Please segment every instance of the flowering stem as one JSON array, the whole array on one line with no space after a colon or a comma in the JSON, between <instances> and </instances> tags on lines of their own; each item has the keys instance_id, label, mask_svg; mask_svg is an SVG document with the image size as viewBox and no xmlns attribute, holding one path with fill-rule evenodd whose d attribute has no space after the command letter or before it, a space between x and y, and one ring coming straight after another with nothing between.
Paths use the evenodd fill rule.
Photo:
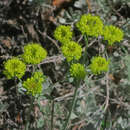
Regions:
<instances>
[{"instance_id":1,"label":"flowering stem","mask_svg":"<svg viewBox=\"0 0 130 130\"><path fill-rule=\"evenodd\" d=\"M87 56L87 52L88 42L88 36L86 35L84 35L84 38L86 43L84 55L83 60L83 62L84 64Z\"/></svg>"},{"instance_id":2,"label":"flowering stem","mask_svg":"<svg viewBox=\"0 0 130 130\"><path fill-rule=\"evenodd\" d=\"M52 100L52 104L51 117L51 130L53 130L53 125L54 113L54 108L55 102L54 104L54 99Z\"/></svg>"},{"instance_id":3,"label":"flowering stem","mask_svg":"<svg viewBox=\"0 0 130 130\"><path fill-rule=\"evenodd\" d=\"M69 111L69 113L66 121L63 127L63 130L67 130L68 125L71 115L73 109L75 105L77 93L77 91L80 85L80 81L78 79L78 82L77 82L75 90L74 95L72 102L72 105Z\"/></svg>"},{"instance_id":4,"label":"flowering stem","mask_svg":"<svg viewBox=\"0 0 130 130\"><path fill-rule=\"evenodd\" d=\"M31 111L33 107L34 98L32 96L31 98L31 102L27 115L27 121L25 130L28 130L30 122L30 117Z\"/></svg>"},{"instance_id":5,"label":"flowering stem","mask_svg":"<svg viewBox=\"0 0 130 130\"><path fill-rule=\"evenodd\" d=\"M16 94L19 99L19 97L18 87L17 84L17 78L16 77L14 78L15 84Z\"/></svg>"}]
</instances>

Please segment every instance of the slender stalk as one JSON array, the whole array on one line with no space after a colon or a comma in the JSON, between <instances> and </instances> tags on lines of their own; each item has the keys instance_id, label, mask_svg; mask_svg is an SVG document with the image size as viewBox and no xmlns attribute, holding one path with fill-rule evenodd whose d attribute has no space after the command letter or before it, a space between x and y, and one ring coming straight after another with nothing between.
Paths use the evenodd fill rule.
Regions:
<instances>
[{"instance_id":1,"label":"slender stalk","mask_svg":"<svg viewBox=\"0 0 130 130\"><path fill-rule=\"evenodd\" d=\"M87 35L84 35L84 38L86 43L85 50L83 58L83 62L84 64L87 56L87 54L88 43L88 39Z\"/></svg>"},{"instance_id":2,"label":"slender stalk","mask_svg":"<svg viewBox=\"0 0 130 130\"><path fill-rule=\"evenodd\" d=\"M77 91L80 85L80 81L78 82L77 82L75 90L74 95L72 102L72 106L71 107L66 121L64 125L63 130L67 130L68 124L70 120L71 114L75 105L77 93Z\"/></svg>"},{"instance_id":3,"label":"slender stalk","mask_svg":"<svg viewBox=\"0 0 130 130\"><path fill-rule=\"evenodd\" d=\"M29 130L30 120L30 114L33 107L34 98L32 96L31 98L31 103L27 114L27 118L26 124L25 128L26 126L25 130Z\"/></svg>"},{"instance_id":4,"label":"slender stalk","mask_svg":"<svg viewBox=\"0 0 130 130\"><path fill-rule=\"evenodd\" d=\"M53 130L53 125L54 113L54 107L55 103L54 105L55 102L53 98L52 102L52 106L51 117L51 130Z\"/></svg>"},{"instance_id":5,"label":"slender stalk","mask_svg":"<svg viewBox=\"0 0 130 130\"><path fill-rule=\"evenodd\" d=\"M86 44L86 47L88 47L88 36L86 35L84 35L85 40Z\"/></svg>"},{"instance_id":6,"label":"slender stalk","mask_svg":"<svg viewBox=\"0 0 130 130\"><path fill-rule=\"evenodd\" d=\"M16 94L19 100L19 95L17 83L17 78L16 77L14 78L15 84Z\"/></svg>"}]
</instances>

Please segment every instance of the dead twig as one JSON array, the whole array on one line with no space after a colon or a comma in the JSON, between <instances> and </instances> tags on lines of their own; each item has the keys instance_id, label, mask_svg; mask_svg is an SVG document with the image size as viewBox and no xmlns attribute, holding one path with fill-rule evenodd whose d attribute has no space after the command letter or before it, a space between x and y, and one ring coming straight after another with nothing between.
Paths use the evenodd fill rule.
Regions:
<instances>
[{"instance_id":1,"label":"dead twig","mask_svg":"<svg viewBox=\"0 0 130 130\"><path fill-rule=\"evenodd\" d=\"M45 33L40 31L39 29L38 31L42 36L47 38L49 40L56 46L60 53L61 53L61 51L60 47L56 41L56 40L53 39Z\"/></svg>"},{"instance_id":2,"label":"dead twig","mask_svg":"<svg viewBox=\"0 0 130 130\"><path fill-rule=\"evenodd\" d=\"M27 41L28 39L27 38L27 34L25 33L23 25L20 25L22 32L26 39Z\"/></svg>"},{"instance_id":3,"label":"dead twig","mask_svg":"<svg viewBox=\"0 0 130 130\"><path fill-rule=\"evenodd\" d=\"M83 38L83 35L82 34L78 40L78 44Z\"/></svg>"}]
</instances>

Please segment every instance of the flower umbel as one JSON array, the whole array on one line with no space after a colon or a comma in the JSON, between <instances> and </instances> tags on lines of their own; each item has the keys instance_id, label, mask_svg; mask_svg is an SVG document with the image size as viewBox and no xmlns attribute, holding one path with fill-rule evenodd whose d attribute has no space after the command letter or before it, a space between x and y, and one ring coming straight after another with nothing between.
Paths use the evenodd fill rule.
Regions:
<instances>
[{"instance_id":1,"label":"flower umbel","mask_svg":"<svg viewBox=\"0 0 130 130\"><path fill-rule=\"evenodd\" d=\"M54 32L54 37L58 40L63 44L66 43L66 42L71 40L72 38L71 26L59 25L61 26L58 26Z\"/></svg>"},{"instance_id":2,"label":"flower umbel","mask_svg":"<svg viewBox=\"0 0 130 130\"><path fill-rule=\"evenodd\" d=\"M26 66L22 61L17 58L13 58L8 60L4 63L4 69L5 67L4 73L7 77L9 79L16 77L20 79L24 74L26 70Z\"/></svg>"},{"instance_id":3,"label":"flower umbel","mask_svg":"<svg viewBox=\"0 0 130 130\"><path fill-rule=\"evenodd\" d=\"M88 15L85 14L83 15L82 15L80 20L78 21L76 25L79 30L80 30L82 34L87 34L89 36L93 36L97 37L102 34L103 28L103 23L101 19L97 16L93 16L90 14L86 14Z\"/></svg>"},{"instance_id":4,"label":"flower umbel","mask_svg":"<svg viewBox=\"0 0 130 130\"><path fill-rule=\"evenodd\" d=\"M97 56L99 57L96 57L92 58L90 66L90 68L93 74L101 74L103 72L107 72L109 68L109 61L108 61L103 57Z\"/></svg>"},{"instance_id":5,"label":"flower umbel","mask_svg":"<svg viewBox=\"0 0 130 130\"><path fill-rule=\"evenodd\" d=\"M45 79L44 80L44 76L42 72L35 72L33 76L32 77L27 79L27 80L23 82L23 87L27 90L27 94L32 94L30 95L34 96L38 94L41 94L42 92L42 84Z\"/></svg>"},{"instance_id":6,"label":"flower umbel","mask_svg":"<svg viewBox=\"0 0 130 130\"><path fill-rule=\"evenodd\" d=\"M73 41L71 41L61 47L63 55L64 55L68 62L72 61L73 60L79 60L81 56L82 50L81 46L77 43Z\"/></svg>"},{"instance_id":7,"label":"flower umbel","mask_svg":"<svg viewBox=\"0 0 130 130\"><path fill-rule=\"evenodd\" d=\"M75 63L77 64L72 64L70 68L70 72L71 76L72 76L77 79L84 79L86 74L86 73L85 69L83 65L79 63Z\"/></svg>"},{"instance_id":8,"label":"flower umbel","mask_svg":"<svg viewBox=\"0 0 130 130\"><path fill-rule=\"evenodd\" d=\"M24 55L23 53L22 57L26 63L31 64L38 64L39 63L46 58L47 54L46 50L43 48L42 47L42 46L36 43L29 43L31 44L26 44L28 45L24 46Z\"/></svg>"},{"instance_id":9,"label":"flower umbel","mask_svg":"<svg viewBox=\"0 0 130 130\"><path fill-rule=\"evenodd\" d=\"M123 38L123 34L122 30L117 27L116 27L112 25L108 26L105 26L104 29L103 33L104 39L105 40L109 41L108 42L108 45L112 45L111 46L115 43L113 42L120 42Z\"/></svg>"}]
</instances>

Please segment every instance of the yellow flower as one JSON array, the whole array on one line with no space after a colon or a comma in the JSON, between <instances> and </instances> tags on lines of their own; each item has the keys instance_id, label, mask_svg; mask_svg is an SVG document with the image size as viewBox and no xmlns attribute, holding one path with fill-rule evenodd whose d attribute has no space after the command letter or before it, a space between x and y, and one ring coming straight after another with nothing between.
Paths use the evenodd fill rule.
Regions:
<instances>
[{"instance_id":1,"label":"yellow flower","mask_svg":"<svg viewBox=\"0 0 130 130\"><path fill-rule=\"evenodd\" d=\"M99 56L97 57L92 58L90 66L90 68L93 74L101 74L103 72L107 72L109 68L109 61L106 61L106 59L102 57Z\"/></svg>"},{"instance_id":2,"label":"yellow flower","mask_svg":"<svg viewBox=\"0 0 130 130\"><path fill-rule=\"evenodd\" d=\"M108 42L108 45L112 45L111 46L115 43L113 42L121 42L119 41L123 40L123 34L122 30L119 29L119 28L112 25L108 26L105 26L104 29L103 33L104 39L105 40L109 41Z\"/></svg>"},{"instance_id":3,"label":"yellow flower","mask_svg":"<svg viewBox=\"0 0 130 130\"><path fill-rule=\"evenodd\" d=\"M85 14L83 15L82 15L80 20L78 21L76 25L79 30L80 30L82 34L85 34L89 36L93 36L97 37L102 34L103 28L103 23L101 19L97 16L93 16L90 14L86 14L88 15Z\"/></svg>"},{"instance_id":4,"label":"yellow flower","mask_svg":"<svg viewBox=\"0 0 130 130\"><path fill-rule=\"evenodd\" d=\"M77 43L73 41L71 41L61 47L62 51L62 52L64 56L67 60L69 62L73 60L79 60L81 56L82 50L81 46Z\"/></svg>"},{"instance_id":5,"label":"yellow flower","mask_svg":"<svg viewBox=\"0 0 130 130\"><path fill-rule=\"evenodd\" d=\"M42 92L42 84L45 79L44 80L44 76L42 72L35 72L33 76L32 77L27 79L27 80L23 82L23 87L27 90L27 94L32 94L30 95L34 96L38 94L41 94Z\"/></svg>"},{"instance_id":6,"label":"yellow flower","mask_svg":"<svg viewBox=\"0 0 130 130\"><path fill-rule=\"evenodd\" d=\"M71 27L69 26L61 25L59 26L58 26L54 32L54 35L55 39L59 40L62 44L65 44L66 43L72 39L72 35L73 33L71 31Z\"/></svg>"},{"instance_id":7,"label":"yellow flower","mask_svg":"<svg viewBox=\"0 0 130 130\"><path fill-rule=\"evenodd\" d=\"M77 79L84 79L86 74L86 73L85 69L83 65L79 63L75 63L77 64L72 64L70 68L70 72L71 76L72 76Z\"/></svg>"},{"instance_id":8,"label":"yellow flower","mask_svg":"<svg viewBox=\"0 0 130 130\"><path fill-rule=\"evenodd\" d=\"M20 77L21 79L24 74L26 70L26 66L22 61L17 58L13 58L8 60L4 63L4 69L5 67L4 73L7 77L9 79L16 77L20 79Z\"/></svg>"},{"instance_id":9,"label":"yellow flower","mask_svg":"<svg viewBox=\"0 0 130 130\"><path fill-rule=\"evenodd\" d=\"M43 48L42 47L42 46L36 43L29 43L31 44L26 44L28 45L24 46L24 55L23 53L22 57L24 61L25 62L29 64L38 64L39 63L46 58L47 54L46 50Z\"/></svg>"}]
</instances>

